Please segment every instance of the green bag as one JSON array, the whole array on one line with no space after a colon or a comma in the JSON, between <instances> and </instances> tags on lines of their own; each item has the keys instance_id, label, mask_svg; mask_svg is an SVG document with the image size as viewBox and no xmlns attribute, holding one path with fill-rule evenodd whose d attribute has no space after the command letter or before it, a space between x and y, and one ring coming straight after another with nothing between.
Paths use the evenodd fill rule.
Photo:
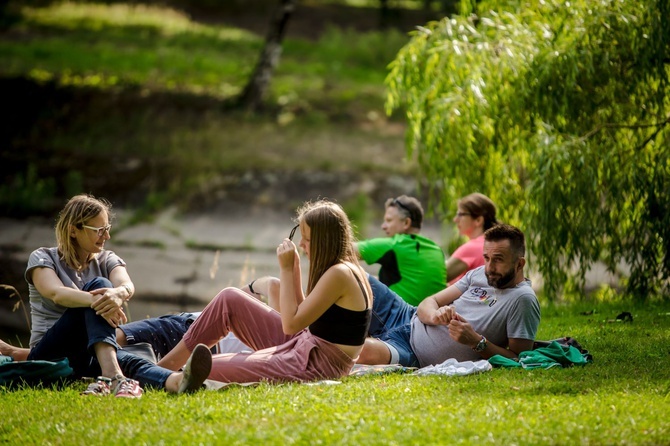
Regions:
<instances>
[{"instance_id":1,"label":"green bag","mask_svg":"<svg viewBox=\"0 0 670 446\"><path fill-rule=\"evenodd\" d=\"M527 369L561 367L568 367L576 365L584 365L593 361L588 353L582 353L575 347L571 345L562 345L555 341L551 341L547 346L537 348L533 350L521 352L517 361L500 355L493 355L488 361L495 367L520 367Z\"/></svg>"},{"instance_id":2,"label":"green bag","mask_svg":"<svg viewBox=\"0 0 670 446\"><path fill-rule=\"evenodd\" d=\"M70 367L68 359L64 358L53 361L40 360L16 361L9 357L0 355L0 385L11 386L19 384L36 385L48 385L63 380L68 377L73 373L73 369Z\"/></svg>"}]
</instances>

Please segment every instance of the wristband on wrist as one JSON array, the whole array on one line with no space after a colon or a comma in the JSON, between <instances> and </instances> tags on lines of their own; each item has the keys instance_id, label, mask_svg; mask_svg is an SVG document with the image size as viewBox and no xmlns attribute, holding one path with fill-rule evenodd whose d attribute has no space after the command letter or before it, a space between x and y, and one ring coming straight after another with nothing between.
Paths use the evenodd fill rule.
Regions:
<instances>
[{"instance_id":1,"label":"wristband on wrist","mask_svg":"<svg viewBox=\"0 0 670 446\"><path fill-rule=\"evenodd\" d=\"M128 295L125 299L126 301L129 300L132 294L132 291L129 285L125 284L122 284L121 287L125 288L128 293Z\"/></svg>"}]
</instances>

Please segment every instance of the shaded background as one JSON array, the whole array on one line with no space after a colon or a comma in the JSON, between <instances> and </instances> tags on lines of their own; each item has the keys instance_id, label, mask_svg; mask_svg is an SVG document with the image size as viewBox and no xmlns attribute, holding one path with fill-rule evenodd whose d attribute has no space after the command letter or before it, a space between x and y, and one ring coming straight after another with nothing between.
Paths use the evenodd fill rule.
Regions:
<instances>
[{"instance_id":1,"label":"shaded background","mask_svg":"<svg viewBox=\"0 0 670 446\"><path fill-rule=\"evenodd\" d=\"M27 342L27 287L23 275L29 252L40 246L54 246L53 227L56 213L71 195L85 191L111 200L117 215L108 247L124 258L138 290L128 311L132 319L186 310L199 310L224 286L239 286L262 274L276 274L275 246L289 231L295 207L306 199L329 198L344 204L361 237L383 236L378 227L386 198L404 193L422 198L428 212L426 233L445 245L457 242L453 232L431 211L429 185L417 180L415 161L404 156L404 123L401 113L387 117L383 109L385 68L412 29L432 19L439 19L449 7L441 2L414 2L409 9L399 2L374 2L364 7L335 2L298 2L287 25L283 53L263 110L253 114L238 110L224 90L190 88L188 79L173 89L159 83L166 66L158 64L144 84L131 76L139 62L128 56L128 76L105 88L90 80L96 76L109 80L102 55L99 76L95 65L87 66L87 51L100 51L107 42L160 56L174 45L194 45L194 51L217 42L164 35L152 26L111 26L85 18L64 23L57 15L72 5L44 1L14 2L1 2L0 57L9 63L0 68L0 96L10 112L0 122L0 283L11 286L0 300L0 337ZM107 5L161 14L196 25L231 28L250 34L248 48L240 57L243 72L236 79L220 79L238 91L251 74L279 1L199 1L157 2L83 2L88 6ZM326 59L314 63L307 55L317 52ZM71 47L59 54L61 39ZM343 51L347 41L358 53ZM298 63L302 53L307 58L302 68ZM310 65L328 64L310 71Z\"/></svg>"}]
</instances>

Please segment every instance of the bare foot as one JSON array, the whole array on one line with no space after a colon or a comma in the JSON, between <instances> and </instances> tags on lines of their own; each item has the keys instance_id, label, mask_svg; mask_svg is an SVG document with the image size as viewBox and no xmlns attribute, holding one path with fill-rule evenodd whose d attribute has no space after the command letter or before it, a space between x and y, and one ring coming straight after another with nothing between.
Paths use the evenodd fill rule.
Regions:
<instances>
[{"instance_id":1,"label":"bare foot","mask_svg":"<svg viewBox=\"0 0 670 446\"><path fill-rule=\"evenodd\" d=\"M12 357L16 361L23 361L27 360L30 349L26 348L16 347L5 342L0 339L0 354Z\"/></svg>"}]
</instances>

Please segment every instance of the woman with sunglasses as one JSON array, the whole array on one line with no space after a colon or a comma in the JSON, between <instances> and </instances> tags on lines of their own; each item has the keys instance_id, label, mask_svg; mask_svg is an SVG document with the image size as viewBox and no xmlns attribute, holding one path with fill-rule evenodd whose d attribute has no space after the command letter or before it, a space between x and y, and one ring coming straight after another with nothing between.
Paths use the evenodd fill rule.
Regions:
<instances>
[{"instance_id":1,"label":"woman with sunglasses","mask_svg":"<svg viewBox=\"0 0 670 446\"><path fill-rule=\"evenodd\" d=\"M226 288L216 296L193 323L177 346L158 364L177 371L197 343L213 346L229 332L256 351L213 355L212 370L208 378L224 382L273 382L304 381L339 378L349 373L364 344L370 321L372 296L366 273L358 263L353 247L353 232L347 215L339 205L324 200L306 204L298 210L298 226L301 237L299 246L310 261L306 296L303 291L298 249L290 238L284 239L276 250L280 269L280 313L237 288Z\"/></svg>"},{"instance_id":2,"label":"woman with sunglasses","mask_svg":"<svg viewBox=\"0 0 670 446\"><path fill-rule=\"evenodd\" d=\"M51 360L67 357L74 372L74 377L99 376L82 394L102 396L112 394L118 397L139 398L143 392L138 382L125 377L123 371L141 376L141 382L176 392L192 391L200 387L208 372L209 350L201 345L184 374L162 369L119 349L115 336L116 327L127 321L122 305L133 295L134 286L127 271L125 262L113 252L104 249L105 242L110 239L111 205L105 200L83 194L72 197L60 213L55 228L57 247L37 249L30 255L25 275L29 288L32 321L29 360Z\"/></svg>"},{"instance_id":3,"label":"woman with sunglasses","mask_svg":"<svg viewBox=\"0 0 670 446\"><path fill-rule=\"evenodd\" d=\"M447 278L449 286L454 284L469 271L485 264L483 255L484 239L484 232L499 223L496 218L496 206L490 198L480 193L472 193L460 199L457 205L457 212L453 220L456 225L460 235L467 237L468 241L456 249L452 255L446 261Z\"/></svg>"}]
</instances>

